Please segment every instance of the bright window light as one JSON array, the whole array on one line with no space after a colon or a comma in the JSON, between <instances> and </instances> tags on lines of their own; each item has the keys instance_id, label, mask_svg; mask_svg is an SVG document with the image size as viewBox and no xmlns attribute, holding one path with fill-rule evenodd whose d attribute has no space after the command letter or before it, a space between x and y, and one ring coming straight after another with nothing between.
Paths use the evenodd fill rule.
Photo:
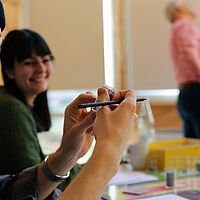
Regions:
<instances>
[{"instance_id":1,"label":"bright window light","mask_svg":"<svg viewBox=\"0 0 200 200\"><path fill-rule=\"evenodd\" d=\"M113 0L103 0L103 26L104 44L104 68L105 84L110 86L115 87L115 79L114 60L114 39L113 35L114 31L113 26Z\"/></svg>"}]
</instances>

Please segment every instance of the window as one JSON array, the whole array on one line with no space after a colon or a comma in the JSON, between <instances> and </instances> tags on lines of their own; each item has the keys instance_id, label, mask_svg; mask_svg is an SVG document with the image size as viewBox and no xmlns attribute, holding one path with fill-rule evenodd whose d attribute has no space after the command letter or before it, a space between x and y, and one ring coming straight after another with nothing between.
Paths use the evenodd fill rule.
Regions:
<instances>
[{"instance_id":1,"label":"window","mask_svg":"<svg viewBox=\"0 0 200 200\"><path fill-rule=\"evenodd\" d=\"M114 31L113 32L114 28L113 23L114 25L113 18L113 0L103 0L103 24L104 42L104 68L105 84L110 86L115 87L115 78L114 59L114 39L113 35Z\"/></svg>"}]
</instances>

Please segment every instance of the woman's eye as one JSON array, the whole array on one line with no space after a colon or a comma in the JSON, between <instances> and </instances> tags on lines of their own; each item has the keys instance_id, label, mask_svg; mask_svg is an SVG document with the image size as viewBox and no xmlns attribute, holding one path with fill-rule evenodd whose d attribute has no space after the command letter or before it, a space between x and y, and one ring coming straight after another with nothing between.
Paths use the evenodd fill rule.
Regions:
<instances>
[{"instance_id":1,"label":"woman's eye","mask_svg":"<svg viewBox=\"0 0 200 200\"><path fill-rule=\"evenodd\" d=\"M25 66L32 66L36 63L33 61L27 61L22 64Z\"/></svg>"},{"instance_id":2,"label":"woman's eye","mask_svg":"<svg viewBox=\"0 0 200 200\"><path fill-rule=\"evenodd\" d=\"M43 63L47 63L51 61L50 59L43 59L42 63L43 61Z\"/></svg>"}]
</instances>

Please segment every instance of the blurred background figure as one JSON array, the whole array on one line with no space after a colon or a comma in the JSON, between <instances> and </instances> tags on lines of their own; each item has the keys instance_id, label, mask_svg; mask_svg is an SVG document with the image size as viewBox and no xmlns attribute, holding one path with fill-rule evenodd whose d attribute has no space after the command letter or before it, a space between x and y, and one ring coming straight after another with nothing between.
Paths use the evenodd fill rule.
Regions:
<instances>
[{"instance_id":1,"label":"blurred background figure","mask_svg":"<svg viewBox=\"0 0 200 200\"><path fill-rule=\"evenodd\" d=\"M172 23L170 43L170 47L172 59L174 64L174 68L177 81L180 91L178 99L177 106L179 113L184 123L184 137L200 138L200 28L195 25L193 21L196 16L194 11L189 6L185 4L180 2L174 1L167 5L166 9L166 13L168 20Z\"/></svg>"}]
</instances>

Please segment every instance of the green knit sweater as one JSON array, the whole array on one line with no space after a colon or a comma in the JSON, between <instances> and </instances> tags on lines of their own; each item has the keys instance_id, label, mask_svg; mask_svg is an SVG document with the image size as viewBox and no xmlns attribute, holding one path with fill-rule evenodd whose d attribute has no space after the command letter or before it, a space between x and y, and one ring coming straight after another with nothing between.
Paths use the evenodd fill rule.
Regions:
<instances>
[{"instance_id":1,"label":"green knit sweater","mask_svg":"<svg viewBox=\"0 0 200 200\"><path fill-rule=\"evenodd\" d=\"M35 165L39 163L44 159L44 155L42 151L38 140L37 135L36 125L31 112L22 102L13 96L7 93L4 87L0 86L0 160L0 174L6 174L17 173L26 168Z\"/></svg>"},{"instance_id":2,"label":"green knit sweater","mask_svg":"<svg viewBox=\"0 0 200 200\"><path fill-rule=\"evenodd\" d=\"M45 157L42 151L38 140L37 135L36 125L31 112L26 105L25 105L19 100L13 96L7 93L4 87L0 86L0 174L11 174L20 172L27 167L31 167L40 163ZM70 177L65 181L61 184L60 189L63 190L67 184L68 185L71 180L80 170L83 166L74 166L70 171Z\"/></svg>"}]
</instances>

